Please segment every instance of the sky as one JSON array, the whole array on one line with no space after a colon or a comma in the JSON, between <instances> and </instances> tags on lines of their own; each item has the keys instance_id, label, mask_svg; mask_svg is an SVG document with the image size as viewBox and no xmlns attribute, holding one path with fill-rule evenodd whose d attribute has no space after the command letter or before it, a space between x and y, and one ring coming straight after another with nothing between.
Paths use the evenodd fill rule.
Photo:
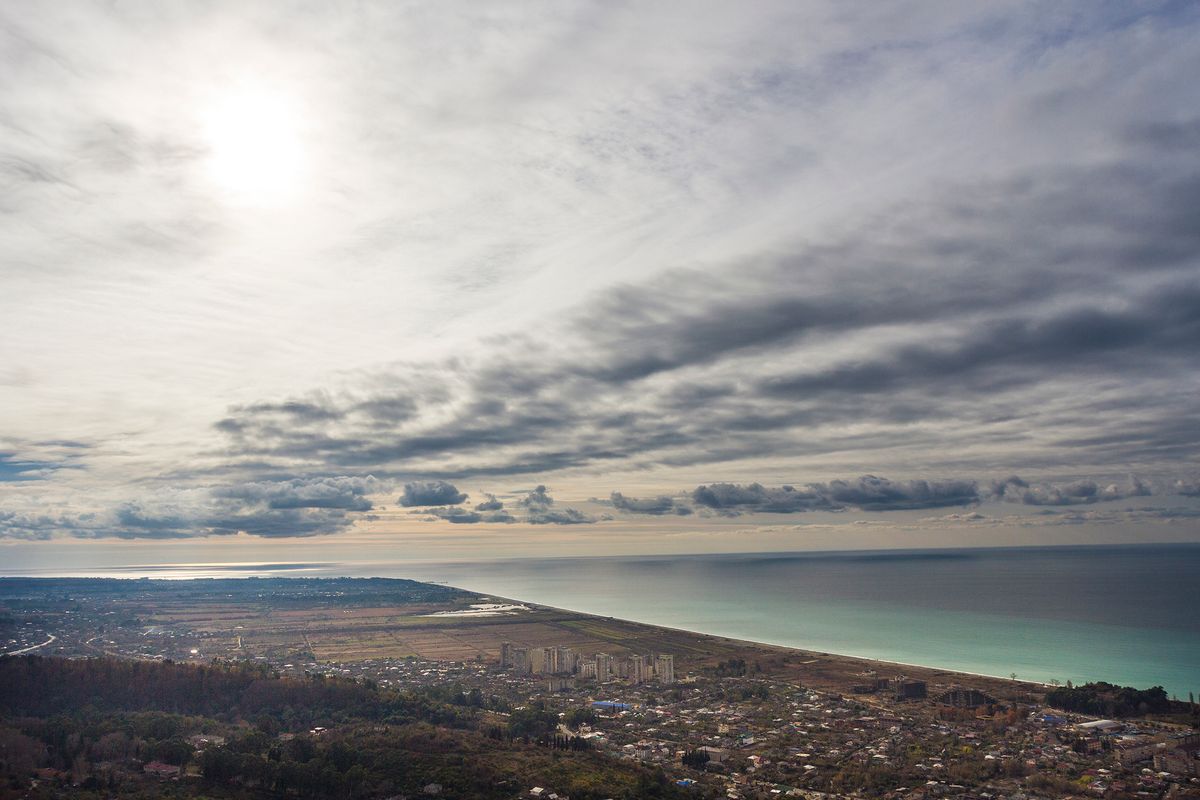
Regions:
<instances>
[{"instance_id":1,"label":"sky","mask_svg":"<svg viewBox=\"0 0 1200 800\"><path fill-rule=\"evenodd\" d=\"M0 560L11 569L178 560L397 559L1200 540L1200 5L1165 2L344 3L45 3L0 1Z\"/></svg>"}]
</instances>

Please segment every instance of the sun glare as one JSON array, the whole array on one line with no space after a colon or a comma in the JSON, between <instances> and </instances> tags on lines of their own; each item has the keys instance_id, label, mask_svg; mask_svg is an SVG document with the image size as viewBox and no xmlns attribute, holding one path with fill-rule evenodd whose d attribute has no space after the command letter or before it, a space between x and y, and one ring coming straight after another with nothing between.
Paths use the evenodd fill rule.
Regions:
<instances>
[{"instance_id":1,"label":"sun glare","mask_svg":"<svg viewBox=\"0 0 1200 800\"><path fill-rule=\"evenodd\" d=\"M304 156L299 127L300 117L293 102L283 94L260 89L243 88L221 98L206 115L205 132L210 150L209 170L211 177L229 199L249 205L280 205L294 198L302 177Z\"/></svg>"}]
</instances>

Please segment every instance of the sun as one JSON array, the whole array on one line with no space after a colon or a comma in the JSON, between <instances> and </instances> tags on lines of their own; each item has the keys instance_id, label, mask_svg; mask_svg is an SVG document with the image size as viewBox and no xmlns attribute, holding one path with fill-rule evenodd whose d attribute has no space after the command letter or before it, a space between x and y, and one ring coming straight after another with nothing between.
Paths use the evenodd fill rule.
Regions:
<instances>
[{"instance_id":1,"label":"sun","mask_svg":"<svg viewBox=\"0 0 1200 800\"><path fill-rule=\"evenodd\" d=\"M209 149L208 172L226 199L242 204L268 206L284 204L295 197L302 181L305 159L300 127L302 121L294 100L284 93L263 88L244 86L223 95L214 102L204 117L204 133Z\"/></svg>"}]
</instances>

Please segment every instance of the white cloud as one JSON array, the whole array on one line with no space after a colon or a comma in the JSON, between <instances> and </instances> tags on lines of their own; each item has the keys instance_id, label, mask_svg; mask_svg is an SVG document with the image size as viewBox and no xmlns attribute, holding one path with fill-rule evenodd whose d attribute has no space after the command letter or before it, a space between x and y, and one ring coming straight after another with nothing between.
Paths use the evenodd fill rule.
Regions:
<instances>
[{"instance_id":1,"label":"white cloud","mask_svg":"<svg viewBox=\"0 0 1200 800\"><path fill-rule=\"evenodd\" d=\"M557 476L607 496L614 471L656 470L653 484L632 494L649 508L678 509L662 492L786 473L802 483L869 471L954 475L1010 470L1166 474L1195 456L1196 362L1179 344L1196 331L1195 308L1182 307L1197 282L1195 127L1179 110L1200 107L1196 13L1188 8L916 2L854 6L833 2L689 6L670 3L356 7L27 5L0 13L0 261L0 440L23 463L59 458L34 442L73 439L90 447L2 500L22 520L119 509L145 487L149 495L324 479ZM323 513L351 513L369 502L322 486ZM1121 482L1097 484L1095 498L1134 495ZM556 508L547 521L592 520L579 510ZM252 131L238 126L248 101L262 117Z\"/></svg>"}]
</instances>

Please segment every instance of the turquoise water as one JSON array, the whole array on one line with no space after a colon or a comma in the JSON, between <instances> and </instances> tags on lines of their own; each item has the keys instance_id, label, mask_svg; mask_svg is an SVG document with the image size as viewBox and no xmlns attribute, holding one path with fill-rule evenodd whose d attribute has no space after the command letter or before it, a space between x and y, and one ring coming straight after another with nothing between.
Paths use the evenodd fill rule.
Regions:
<instances>
[{"instance_id":1,"label":"turquoise water","mask_svg":"<svg viewBox=\"0 0 1200 800\"><path fill-rule=\"evenodd\" d=\"M901 552L550 559L405 567L406 576L578 611L787 646L979 673L1039 681L1102 680L1145 687L1157 684L1182 697L1200 688L1200 547L1195 546L912 551Z\"/></svg>"},{"instance_id":2,"label":"turquoise water","mask_svg":"<svg viewBox=\"0 0 1200 800\"><path fill-rule=\"evenodd\" d=\"M165 577L272 575L403 577L440 582L485 593L589 613L774 644L875 659L1046 682L1103 680L1142 687L1160 685L1181 698L1200 691L1200 545L1119 546L537 559L438 564L401 562L233 564L163 564L64 571L47 569L9 570L10 574L75 574Z\"/></svg>"}]
</instances>

